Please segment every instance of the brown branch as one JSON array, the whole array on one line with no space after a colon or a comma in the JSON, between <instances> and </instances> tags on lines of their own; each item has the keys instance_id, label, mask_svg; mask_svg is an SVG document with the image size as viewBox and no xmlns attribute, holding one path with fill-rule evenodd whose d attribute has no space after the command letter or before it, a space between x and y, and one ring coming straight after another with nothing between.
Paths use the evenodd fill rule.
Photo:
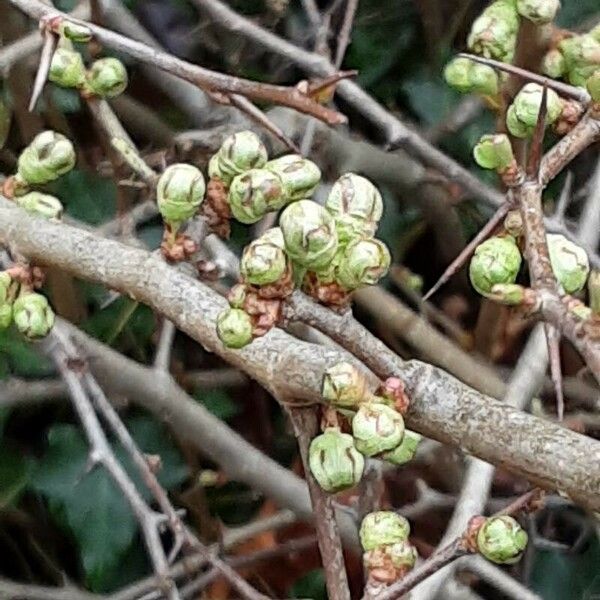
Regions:
<instances>
[{"instance_id":1,"label":"brown branch","mask_svg":"<svg viewBox=\"0 0 600 600\"><path fill-rule=\"evenodd\" d=\"M347 0L347 3L342 24L338 36L335 59L334 63L338 69L341 67L347 48L350 42L351 31L358 6L358 0Z\"/></svg>"},{"instance_id":2,"label":"brown branch","mask_svg":"<svg viewBox=\"0 0 600 600\"><path fill-rule=\"evenodd\" d=\"M310 442L317 434L320 429L316 412L313 407L301 408L294 408L290 407L288 411L298 443L315 517L315 524L320 553L325 575L328 598L332 600L350 600L350 594L340 536L334 514L332 496L322 490L310 471L308 454Z\"/></svg>"},{"instance_id":3,"label":"brown branch","mask_svg":"<svg viewBox=\"0 0 600 600\"><path fill-rule=\"evenodd\" d=\"M346 121L344 116L317 103L304 94L299 89L256 82L227 75L206 69L177 58L169 54L154 49L144 44L89 22L71 17L45 4L40 0L10 0L12 4L30 16L38 20L54 17L61 17L89 28L96 39L106 46L129 55L145 63L150 64L197 85L209 93L236 94L255 100L269 102L289 107L313 116L330 124L338 124Z\"/></svg>"},{"instance_id":4,"label":"brown branch","mask_svg":"<svg viewBox=\"0 0 600 600\"><path fill-rule=\"evenodd\" d=\"M599 442L510 408L463 385L439 369L416 361L405 363L350 316L340 316L307 300L301 293L295 293L290 301L294 317L311 324L358 356L382 378L395 374L404 380L412 399L412 406L407 418L409 426L427 436L460 447L490 462L501 464L543 486L563 491L576 501L597 511L600 507L600 475L596 467L600 451ZM224 348L216 335L215 321L227 303L213 291L143 250L133 248L63 224L53 223L34 218L5 202L0 202L0 242L14 245L23 254L41 264L51 264L73 274L124 292L162 313L176 324L178 328L256 379L277 397L290 397L310 403L320 401L321 375L325 368L348 358L347 354L296 340L279 330L274 330L240 351Z\"/></svg>"}]
</instances>

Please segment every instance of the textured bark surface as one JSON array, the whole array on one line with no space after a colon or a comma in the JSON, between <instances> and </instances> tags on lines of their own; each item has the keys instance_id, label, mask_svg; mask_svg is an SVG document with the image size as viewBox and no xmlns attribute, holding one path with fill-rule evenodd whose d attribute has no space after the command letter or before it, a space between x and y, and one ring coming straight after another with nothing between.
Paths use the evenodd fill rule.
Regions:
<instances>
[{"instance_id":1,"label":"textured bark surface","mask_svg":"<svg viewBox=\"0 0 600 600\"><path fill-rule=\"evenodd\" d=\"M359 357L381 378L396 374L405 380L412 402L407 421L409 427L430 437L461 448L489 462L504 466L542 486L564 492L575 501L594 510L600 510L600 443L509 407L469 388L440 369L416 361L404 362L349 315L340 316L307 300L301 293L292 295L291 308L296 317L318 328ZM277 329L240 351L225 349L215 333L215 319L226 304L225 300L205 285L192 279L146 251L130 247L69 226L36 219L0 200L0 242L11 245L38 263L57 266L79 277L95 281L128 294L160 312L210 351L215 352L256 379L277 397L291 397L308 403L319 402L322 372L328 367L348 358L348 354L300 341Z\"/></svg>"}]
</instances>

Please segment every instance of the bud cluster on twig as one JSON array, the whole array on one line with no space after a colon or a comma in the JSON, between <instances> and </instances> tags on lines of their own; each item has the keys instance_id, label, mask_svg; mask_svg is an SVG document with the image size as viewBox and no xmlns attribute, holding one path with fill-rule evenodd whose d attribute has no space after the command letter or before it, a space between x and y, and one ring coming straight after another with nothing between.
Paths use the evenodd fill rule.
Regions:
<instances>
[{"instance_id":1,"label":"bud cluster on twig","mask_svg":"<svg viewBox=\"0 0 600 600\"><path fill-rule=\"evenodd\" d=\"M20 277L20 268L16 268L0 272L0 330L7 329L13 323L18 331L28 339L33 340L45 337L53 327L55 317L46 297L34 291L31 282L25 281Z\"/></svg>"},{"instance_id":2,"label":"bud cluster on twig","mask_svg":"<svg viewBox=\"0 0 600 600\"><path fill-rule=\"evenodd\" d=\"M278 227L272 228L245 248L241 260L241 281L230 293L230 308L219 317L217 331L224 344L233 348L240 348L267 332L281 320L283 302L297 286L321 303L331 307L344 309L349 305L351 292L361 287L376 284L388 271L392 259L385 243L373 238L384 208L380 193L370 181L351 172L335 181L324 207L310 199L320 180L320 169L311 161L293 153L269 161L266 150L256 135L248 131L242 131L227 138L209 163L210 180L204 213L215 217L214 226L219 216L228 220L230 216L243 223L255 223L268 213L283 209Z\"/></svg>"},{"instance_id":3,"label":"bud cluster on twig","mask_svg":"<svg viewBox=\"0 0 600 600\"><path fill-rule=\"evenodd\" d=\"M86 96L95 96L103 98L113 98L123 93L128 86L128 74L126 68L120 60L114 57L107 57L95 60L87 70L80 52L74 49L73 42L84 43L91 39L91 32L87 27L61 20L56 32L60 37L57 47L52 57L48 74L48 80L62 87L76 89Z\"/></svg>"},{"instance_id":4,"label":"bud cluster on twig","mask_svg":"<svg viewBox=\"0 0 600 600\"><path fill-rule=\"evenodd\" d=\"M309 464L311 472L323 490L333 493L353 487L359 483L362 477L366 457L375 457L397 465L405 464L414 457L421 438L419 434L405 429L403 415L408 408L409 401L404 391L404 386L398 378L392 377L383 382L375 394L369 391L365 376L352 364L344 362L334 365L325 371L322 386L322 396L335 417L329 415L324 432L313 440L309 449ZM348 418L350 433L343 433L339 423L342 418Z\"/></svg>"}]
</instances>

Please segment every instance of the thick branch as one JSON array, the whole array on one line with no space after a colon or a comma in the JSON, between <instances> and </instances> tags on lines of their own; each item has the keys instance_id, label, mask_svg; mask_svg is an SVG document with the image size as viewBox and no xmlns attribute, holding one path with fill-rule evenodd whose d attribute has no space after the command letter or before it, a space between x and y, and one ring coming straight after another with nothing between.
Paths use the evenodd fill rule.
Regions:
<instances>
[{"instance_id":1,"label":"thick branch","mask_svg":"<svg viewBox=\"0 0 600 600\"><path fill-rule=\"evenodd\" d=\"M343 345L383 377L397 375L404 379L412 399L412 407L407 419L410 427L430 437L460 447L490 462L503 465L543 486L564 491L575 501L595 510L600 509L600 475L597 466L600 456L600 443L537 418L521 413L470 389L439 369L414 361L405 363L352 318L337 315L308 301L301 293L293 295L292 306L297 318L316 327ZM124 245L69 226L33 218L17 208L2 205L0 209L0 242L14 245L21 253L39 263L59 267L77 276L95 281L128 294L163 314L207 349L218 354L256 379L277 397L292 397L305 402L320 402L321 377L325 368L347 358L347 354L299 341L279 330L274 330L241 351L234 351L223 347L215 332L216 317L226 305L225 300L201 283L194 280L145 251Z\"/></svg>"}]
</instances>

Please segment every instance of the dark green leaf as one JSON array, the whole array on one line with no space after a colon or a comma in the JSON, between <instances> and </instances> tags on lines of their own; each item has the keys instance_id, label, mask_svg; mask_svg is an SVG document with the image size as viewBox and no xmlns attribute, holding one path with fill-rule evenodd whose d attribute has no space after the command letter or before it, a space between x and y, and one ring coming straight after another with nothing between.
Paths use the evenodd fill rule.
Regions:
<instances>
[{"instance_id":1,"label":"dark green leaf","mask_svg":"<svg viewBox=\"0 0 600 600\"><path fill-rule=\"evenodd\" d=\"M193 396L202 403L209 411L222 420L227 420L239 414L240 410L239 406L234 402L227 392L220 389L213 390L199 390Z\"/></svg>"},{"instance_id":2,"label":"dark green leaf","mask_svg":"<svg viewBox=\"0 0 600 600\"><path fill-rule=\"evenodd\" d=\"M34 464L32 460L3 446L0 450L0 511L14 504L18 499L21 493L28 485L34 470ZM2 420L0 415L0 425Z\"/></svg>"}]
</instances>

